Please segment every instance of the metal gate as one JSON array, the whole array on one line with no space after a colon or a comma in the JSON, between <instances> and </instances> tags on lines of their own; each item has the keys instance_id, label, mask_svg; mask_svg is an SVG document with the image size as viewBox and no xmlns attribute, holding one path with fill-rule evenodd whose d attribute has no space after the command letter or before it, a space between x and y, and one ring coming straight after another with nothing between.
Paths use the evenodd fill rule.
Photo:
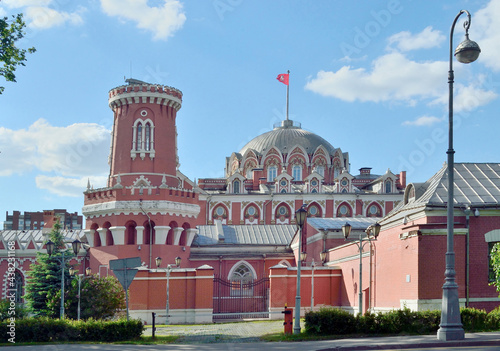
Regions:
<instances>
[{"instance_id":1,"label":"metal gate","mask_svg":"<svg viewBox=\"0 0 500 351\"><path fill-rule=\"evenodd\" d=\"M214 279L213 304L213 319L236 319L259 318L269 318L269 279L265 278L257 281L244 282L240 281L228 281L216 275Z\"/></svg>"}]
</instances>

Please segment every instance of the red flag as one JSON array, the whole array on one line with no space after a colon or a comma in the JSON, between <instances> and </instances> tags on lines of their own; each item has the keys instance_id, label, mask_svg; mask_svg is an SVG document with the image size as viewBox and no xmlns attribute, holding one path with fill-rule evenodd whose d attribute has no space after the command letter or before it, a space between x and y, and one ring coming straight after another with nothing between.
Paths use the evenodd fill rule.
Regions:
<instances>
[{"instance_id":1,"label":"red flag","mask_svg":"<svg viewBox=\"0 0 500 351\"><path fill-rule=\"evenodd\" d=\"M289 74L280 74L277 76L277 80L281 82L286 85L289 85Z\"/></svg>"}]
</instances>

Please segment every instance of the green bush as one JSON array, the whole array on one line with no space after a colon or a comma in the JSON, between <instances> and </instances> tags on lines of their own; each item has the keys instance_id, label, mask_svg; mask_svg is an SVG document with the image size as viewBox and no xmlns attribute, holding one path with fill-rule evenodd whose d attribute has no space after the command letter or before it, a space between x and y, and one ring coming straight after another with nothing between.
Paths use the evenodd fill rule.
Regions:
<instances>
[{"instance_id":1,"label":"green bush","mask_svg":"<svg viewBox=\"0 0 500 351\"><path fill-rule=\"evenodd\" d=\"M15 303L15 307L11 306L11 301L8 299L1 299L0 302L0 321L8 320L11 316L17 319L26 317L28 313L27 309L21 304Z\"/></svg>"},{"instance_id":2,"label":"green bush","mask_svg":"<svg viewBox=\"0 0 500 351\"><path fill-rule=\"evenodd\" d=\"M317 312L310 312L306 313L305 328L306 332L311 334L338 335L355 333L364 334L435 334L439 328L441 315L441 311L437 310L419 311L412 311L407 308L396 310L392 310L388 312L368 313L355 317L349 313L340 309L328 308L324 308ZM478 310L469 308L461 310L462 321L466 332L471 332L500 330L500 308L487 314L484 310Z\"/></svg>"},{"instance_id":3,"label":"green bush","mask_svg":"<svg viewBox=\"0 0 500 351\"><path fill-rule=\"evenodd\" d=\"M484 331L488 329L487 324L487 313L485 310L481 310L473 308L461 308L460 312L462 321L463 327L466 332L479 331Z\"/></svg>"},{"instance_id":4,"label":"green bush","mask_svg":"<svg viewBox=\"0 0 500 351\"><path fill-rule=\"evenodd\" d=\"M305 329L307 333L327 335L341 335L354 333L356 329L356 318L348 312L337 308L321 308L319 311L315 312L310 311L305 314Z\"/></svg>"},{"instance_id":5,"label":"green bush","mask_svg":"<svg viewBox=\"0 0 500 351\"><path fill-rule=\"evenodd\" d=\"M53 319L46 317L41 317L37 318L27 318L15 320L14 335L9 333L12 327L7 323L0 324L0 342L8 343L8 339L14 336L16 342L42 342L65 341L92 341L111 342L137 339L141 336L144 328L142 321L138 320L132 320L128 321L124 320L110 321L96 320L90 319L86 321L78 321Z\"/></svg>"}]
</instances>

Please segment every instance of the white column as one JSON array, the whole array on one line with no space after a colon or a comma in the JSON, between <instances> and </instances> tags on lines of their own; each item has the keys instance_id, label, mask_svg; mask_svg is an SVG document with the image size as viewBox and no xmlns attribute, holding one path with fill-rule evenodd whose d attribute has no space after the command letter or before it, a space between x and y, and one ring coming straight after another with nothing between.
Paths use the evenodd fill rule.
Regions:
<instances>
[{"instance_id":1,"label":"white column","mask_svg":"<svg viewBox=\"0 0 500 351\"><path fill-rule=\"evenodd\" d=\"M143 239L144 227L142 226L136 226L137 237L136 244L138 245L142 245L143 243Z\"/></svg>"},{"instance_id":2,"label":"white column","mask_svg":"<svg viewBox=\"0 0 500 351\"><path fill-rule=\"evenodd\" d=\"M185 230L184 229L183 227L176 227L178 228L174 228L173 231L174 236L173 245L179 245L181 233Z\"/></svg>"},{"instance_id":3,"label":"white column","mask_svg":"<svg viewBox=\"0 0 500 351\"><path fill-rule=\"evenodd\" d=\"M170 226L156 226L154 227L155 233L155 244L160 245L165 245L168 233L171 228Z\"/></svg>"},{"instance_id":4,"label":"white column","mask_svg":"<svg viewBox=\"0 0 500 351\"><path fill-rule=\"evenodd\" d=\"M100 239L101 243L101 246L106 246L106 238L107 228L98 228L97 231L99 234Z\"/></svg>"},{"instance_id":5,"label":"white column","mask_svg":"<svg viewBox=\"0 0 500 351\"><path fill-rule=\"evenodd\" d=\"M190 247L194 239L196 234L198 233L198 229L192 228L186 230L187 234L186 241L186 246Z\"/></svg>"},{"instance_id":6,"label":"white column","mask_svg":"<svg viewBox=\"0 0 500 351\"><path fill-rule=\"evenodd\" d=\"M86 229L85 231L84 229L84 234L87 240L87 241L92 248L94 245L94 239L93 235L94 231L93 229Z\"/></svg>"},{"instance_id":7,"label":"white column","mask_svg":"<svg viewBox=\"0 0 500 351\"><path fill-rule=\"evenodd\" d=\"M109 230L111 231L113 238L114 245L124 245L125 241L125 231L126 227L122 226L116 226L114 227L110 227Z\"/></svg>"}]
</instances>

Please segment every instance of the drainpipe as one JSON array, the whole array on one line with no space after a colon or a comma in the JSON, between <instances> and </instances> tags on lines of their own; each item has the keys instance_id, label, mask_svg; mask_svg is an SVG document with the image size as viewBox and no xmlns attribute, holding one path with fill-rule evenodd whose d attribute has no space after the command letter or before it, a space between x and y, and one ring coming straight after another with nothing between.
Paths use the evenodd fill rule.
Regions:
<instances>
[{"instance_id":1,"label":"drainpipe","mask_svg":"<svg viewBox=\"0 0 500 351\"><path fill-rule=\"evenodd\" d=\"M469 254L470 250L469 239L470 235L469 234L470 230L469 225L469 221L470 215L472 211L468 205L464 211L465 216L466 214L466 248L465 252L466 266L466 275L465 279L466 291L466 299L465 306L469 308L470 290L469 292L470 284L470 259Z\"/></svg>"},{"instance_id":2,"label":"drainpipe","mask_svg":"<svg viewBox=\"0 0 500 351\"><path fill-rule=\"evenodd\" d=\"M371 240L369 241L370 245L370 256L369 271L369 294L368 311L372 312L371 311L372 307L372 283L373 279L372 275L373 273L372 264L373 266L372 259L373 248L372 246L373 244Z\"/></svg>"}]
</instances>

